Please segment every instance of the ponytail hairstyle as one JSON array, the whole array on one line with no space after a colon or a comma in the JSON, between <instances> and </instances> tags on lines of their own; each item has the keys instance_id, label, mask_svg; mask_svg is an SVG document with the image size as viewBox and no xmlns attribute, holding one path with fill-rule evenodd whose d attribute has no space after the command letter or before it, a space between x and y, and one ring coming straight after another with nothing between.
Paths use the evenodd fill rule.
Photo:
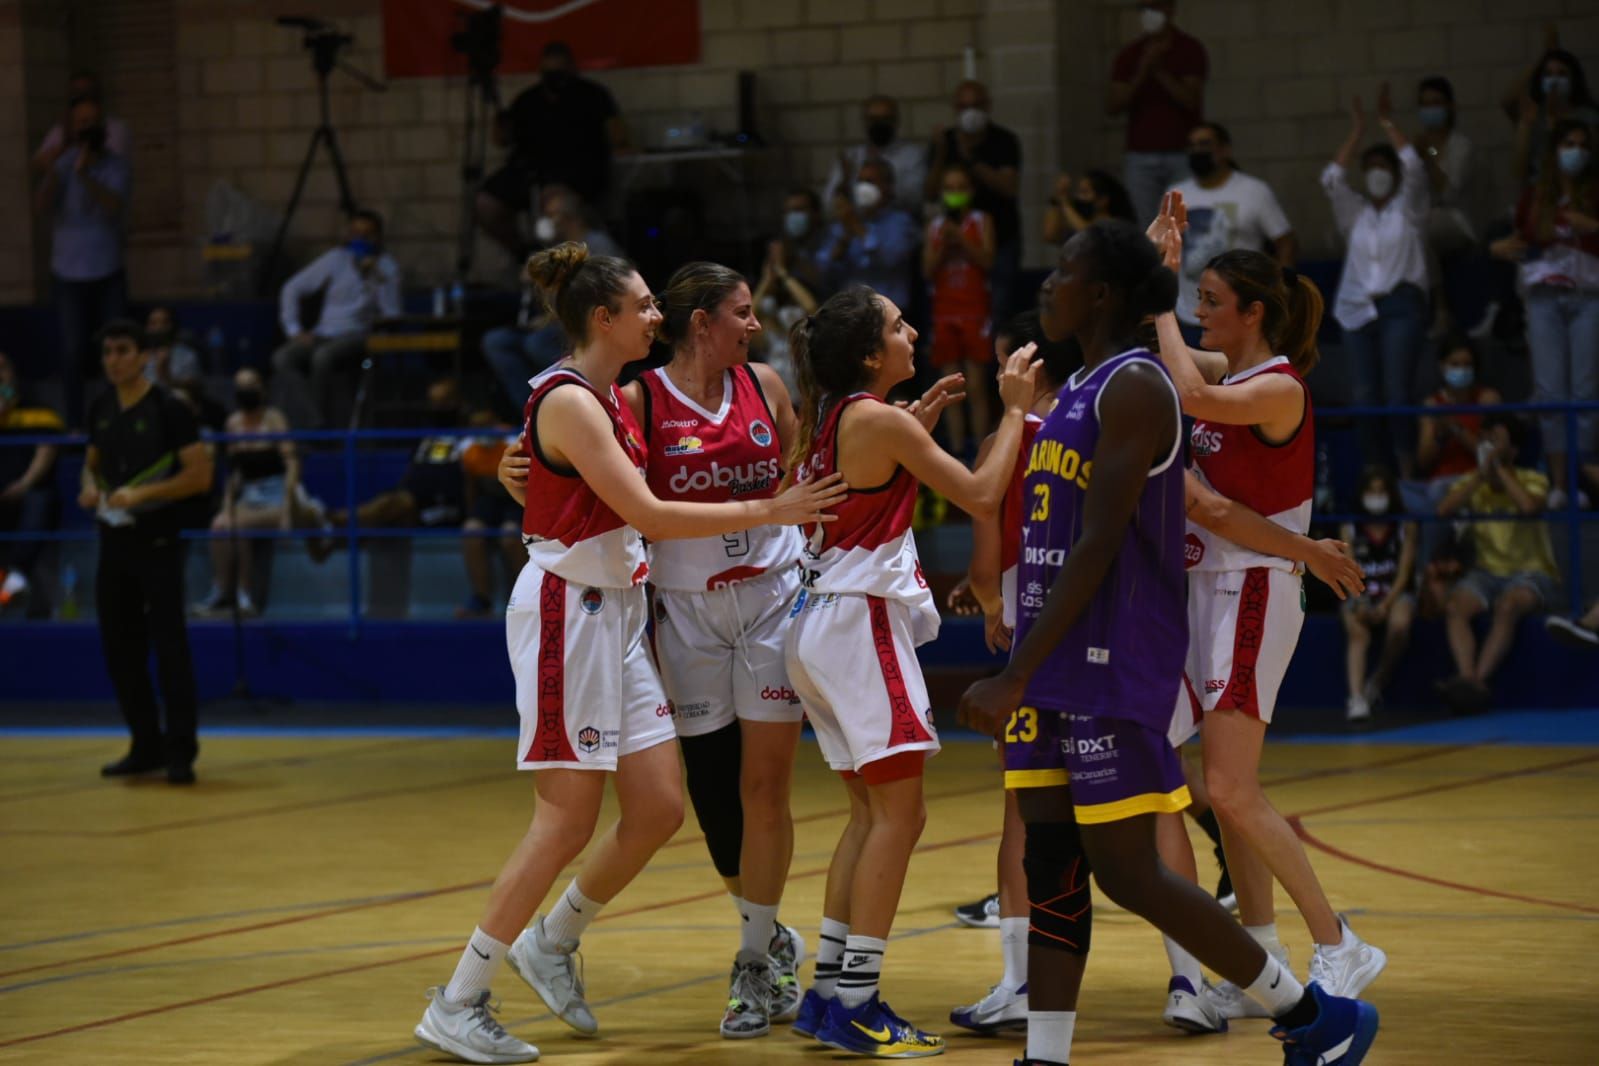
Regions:
<instances>
[{"instance_id":1,"label":"ponytail hairstyle","mask_svg":"<svg viewBox=\"0 0 1599 1066\"><path fill-rule=\"evenodd\" d=\"M867 286L853 284L827 299L814 314L796 323L789 337L798 390L798 433L787 460L789 469L796 472L806 460L827 407L839 398L861 389L869 382L872 373L865 361L880 350L887 320L882 299Z\"/></svg>"},{"instance_id":2,"label":"ponytail hairstyle","mask_svg":"<svg viewBox=\"0 0 1599 1066\"><path fill-rule=\"evenodd\" d=\"M1095 281L1108 285L1119 298L1113 305L1115 318L1110 334L1119 341L1133 338L1146 318L1172 310L1177 302L1178 282L1176 275L1163 264L1160 252L1139 227L1132 223L1119 220L1100 220L1080 232L1068 244L1082 242L1080 253L1092 262Z\"/></svg>"},{"instance_id":3,"label":"ponytail hairstyle","mask_svg":"<svg viewBox=\"0 0 1599 1066\"><path fill-rule=\"evenodd\" d=\"M693 316L696 311L703 311L710 315L741 285L747 285L746 279L737 271L713 262L697 261L685 264L673 273L659 296L663 320L656 333L659 338L676 350L689 340Z\"/></svg>"},{"instance_id":4,"label":"ponytail hairstyle","mask_svg":"<svg viewBox=\"0 0 1599 1066\"><path fill-rule=\"evenodd\" d=\"M574 347L581 347L587 342L590 318L594 309L601 306L614 313L620 312L620 297L636 268L626 259L606 256L591 256L586 244L568 241L537 253L530 257L525 267L525 275L539 290L545 307L555 315L568 339Z\"/></svg>"},{"instance_id":5,"label":"ponytail hairstyle","mask_svg":"<svg viewBox=\"0 0 1599 1066\"><path fill-rule=\"evenodd\" d=\"M1324 300L1315 283L1290 267L1282 267L1271 257L1254 250L1233 250L1214 257L1206 265L1205 269L1216 273L1236 295L1240 312L1257 301L1263 305L1262 334L1275 351L1287 356L1295 371L1302 376L1308 375L1318 362L1317 335L1324 312Z\"/></svg>"}]
</instances>

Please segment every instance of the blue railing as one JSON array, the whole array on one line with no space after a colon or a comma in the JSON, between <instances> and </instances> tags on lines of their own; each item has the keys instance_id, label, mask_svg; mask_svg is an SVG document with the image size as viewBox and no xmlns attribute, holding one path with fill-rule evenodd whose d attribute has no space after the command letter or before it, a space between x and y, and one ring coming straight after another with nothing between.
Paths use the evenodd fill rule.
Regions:
<instances>
[{"instance_id":1,"label":"blue railing","mask_svg":"<svg viewBox=\"0 0 1599 1066\"><path fill-rule=\"evenodd\" d=\"M422 429L206 434L205 441L218 447L218 468L226 469L226 445L238 442L292 442L315 447L337 445L340 449L345 506L349 517L339 534L347 550L347 586L349 621L352 634L359 632L361 621L361 580L358 549L360 541L377 539L498 538L505 534L497 529L468 530L460 527L361 527L357 523L361 457L378 454L361 446L442 437L502 440L510 431L489 432L483 428ZM1447 517L1425 512L1400 512L1386 516L1391 521L1424 523L1497 521L1541 521L1565 525L1567 553L1566 587L1572 611L1582 607L1582 525L1599 519L1599 511L1583 512L1579 505L1579 455L1573 445L1568 465L1565 509L1530 515L1475 515L1463 512ZM1350 407L1317 409L1317 422L1344 418L1441 416L1459 414L1561 415L1566 425L1566 440L1576 443L1578 419L1585 414L1599 415L1599 403L1568 403L1441 407ZM184 531L184 539L198 541L217 539L304 539L327 536L326 529L269 529L214 532L208 528ZM0 447L31 447L46 443L65 449L82 448L88 441L82 434L26 435L0 435ZM96 538L94 529L79 527L40 532L0 532L0 542L30 540L52 542L82 541ZM1316 513L1313 520L1319 524L1368 521L1365 515ZM75 508L75 491L62 503Z\"/></svg>"}]
</instances>

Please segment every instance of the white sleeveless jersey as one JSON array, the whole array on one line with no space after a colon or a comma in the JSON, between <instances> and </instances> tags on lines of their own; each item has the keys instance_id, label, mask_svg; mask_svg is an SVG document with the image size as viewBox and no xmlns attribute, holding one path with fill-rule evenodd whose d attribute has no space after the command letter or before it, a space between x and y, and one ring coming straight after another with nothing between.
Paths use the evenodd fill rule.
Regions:
<instances>
[{"instance_id":1,"label":"white sleeveless jersey","mask_svg":"<svg viewBox=\"0 0 1599 1066\"><path fill-rule=\"evenodd\" d=\"M708 411L674 386L663 367L640 376L644 399L644 429L648 451L646 478L651 489L658 498L707 503L772 498L783 476L782 455L775 422L752 367L746 364L724 372L722 403L717 411ZM801 553L801 540L797 527L763 526L724 536L662 541L649 544L651 582L658 588L679 591L703 591L750 579L777 568L794 567Z\"/></svg>"},{"instance_id":2,"label":"white sleeveless jersey","mask_svg":"<svg viewBox=\"0 0 1599 1066\"><path fill-rule=\"evenodd\" d=\"M831 509L838 520L808 527L804 581L809 596L832 594L858 594L900 601L911 609L914 641L917 646L935 638L941 622L932 594L923 575L911 525L919 482L901 466L887 483L874 489L853 488L843 501ZM844 410L855 402L882 402L869 393L857 393L837 401L820 428L803 468L797 472L801 481L824 478L837 470L837 437L839 421Z\"/></svg>"}]
</instances>

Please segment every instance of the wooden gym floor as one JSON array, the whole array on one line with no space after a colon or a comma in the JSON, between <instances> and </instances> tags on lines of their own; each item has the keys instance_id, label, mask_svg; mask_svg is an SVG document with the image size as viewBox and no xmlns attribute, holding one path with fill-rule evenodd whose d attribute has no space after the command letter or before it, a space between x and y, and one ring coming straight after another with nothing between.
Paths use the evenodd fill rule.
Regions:
<instances>
[{"instance_id":1,"label":"wooden gym floor","mask_svg":"<svg viewBox=\"0 0 1599 1066\"><path fill-rule=\"evenodd\" d=\"M160 782L101 783L94 769L121 751L116 735L7 735L0 750L0 1062L303 1064L422 1063L438 1059L411 1040L427 986L444 982L478 915L486 885L532 811L531 779L511 770L512 739L374 734L207 737L196 789L176 792ZM1468 743L1277 743L1268 748L1265 773L1279 807L1297 818L1334 903L1391 963L1369 994L1384 1020L1370 1063L1592 1063L1599 1060L1599 852L1599 746ZM577 1040L507 971L497 982L505 1024L557 1063L820 1063L844 1058L783 1031L760 1041L729 1043L716 1037L736 925L691 822L584 937L588 987L605 1037ZM903 1015L949 1038L948 1063L1010 1063L1019 1041L966 1037L945 1022L950 1008L977 999L999 975L998 933L956 927L949 908L991 890L1000 799L988 745L955 738L929 767L928 819L887 956L885 995ZM1100 904L1074 1059L1077 1064L1273 1063L1281 1060L1262 1023L1240 1023L1226 1037L1188 1038L1160 1026L1166 971L1158 936L1131 916ZM824 869L842 817L842 796L808 739L801 750L794 805L799 837L783 915L814 943ZM1305 929L1279 893L1282 927L1301 976L1309 956ZM1212 877L1208 848L1200 849L1202 877Z\"/></svg>"}]
</instances>

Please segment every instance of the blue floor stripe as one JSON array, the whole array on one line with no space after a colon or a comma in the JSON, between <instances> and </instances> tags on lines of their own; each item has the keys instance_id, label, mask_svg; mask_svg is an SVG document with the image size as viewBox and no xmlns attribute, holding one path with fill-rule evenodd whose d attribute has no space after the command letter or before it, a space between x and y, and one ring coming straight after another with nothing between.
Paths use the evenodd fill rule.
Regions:
<instances>
[{"instance_id":1,"label":"blue floor stripe","mask_svg":"<svg viewBox=\"0 0 1599 1066\"><path fill-rule=\"evenodd\" d=\"M1293 743L1328 744L1370 743L1377 744L1433 744L1492 743L1514 745L1599 746L1599 709L1547 711L1506 711L1465 718L1454 718L1405 727L1369 733L1308 734L1273 739Z\"/></svg>"}]
</instances>

